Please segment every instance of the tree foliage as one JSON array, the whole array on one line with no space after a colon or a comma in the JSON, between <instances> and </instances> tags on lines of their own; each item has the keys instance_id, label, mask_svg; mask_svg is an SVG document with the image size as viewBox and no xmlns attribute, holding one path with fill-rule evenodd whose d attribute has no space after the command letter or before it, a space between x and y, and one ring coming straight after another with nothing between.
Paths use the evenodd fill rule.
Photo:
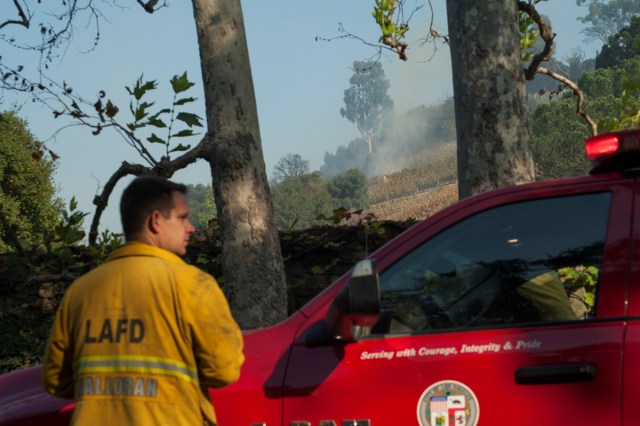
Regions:
<instances>
[{"instance_id":1,"label":"tree foliage","mask_svg":"<svg viewBox=\"0 0 640 426\"><path fill-rule=\"evenodd\" d=\"M189 218L196 229L197 232L209 228L210 221L216 219L216 207L212 189L210 185L205 185L201 184L193 185L188 184L187 187L187 199L189 207Z\"/></svg>"},{"instance_id":2,"label":"tree foliage","mask_svg":"<svg viewBox=\"0 0 640 426\"><path fill-rule=\"evenodd\" d=\"M277 225L279 229L300 229L308 227L315 219L319 214L330 211L332 208L331 198L326 187L326 182L319 172L313 172L308 174L288 177L280 182L271 189Z\"/></svg>"},{"instance_id":3,"label":"tree foliage","mask_svg":"<svg viewBox=\"0 0 640 426\"><path fill-rule=\"evenodd\" d=\"M544 179L586 175L590 168L590 164L585 154L584 147L584 140L590 136L589 127L583 122L575 119L575 101L570 95L561 100L550 102L540 105L530 114L530 122L532 138L531 145L537 179Z\"/></svg>"},{"instance_id":4,"label":"tree foliage","mask_svg":"<svg viewBox=\"0 0 640 426\"><path fill-rule=\"evenodd\" d=\"M356 124L358 130L367 143L369 153L373 152L373 139L379 131L386 116L393 107L393 103L388 94L390 83L386 78L380 62L366 61L354 61L353 66L354 73L349 81L350 85L344 92L344 107L340 109L341 115L351 122Z\"/></svg>"},{"instance_id":5,"label":"tree foliage","mask_svg":"<svg viewBox=\"0 0 640 426\"><path fill-rule=\"evenodd\" d=\"M289 153L282 157L274 167L272 178L273 182L277 183L287 178L297 176L304 175L310 173L310 168L309 161L304 159L298 154Z\"/></svg>"},{"instance_id":6,"label":"tree foliage","mask_svg":"<svg viewBox=\"0 0 640 426\"><path fill-rule=\"evenodd\" d=\"M367 177L364 173L357 169L353 168L346 171L345 173L334 176L328 181L327 190L338 206L350 209L361 209L369 207L368 186L368 182Z\"/></svg>"},{"instance_id":7,"label":"tree foliage","mask_svg":"<svg viewBox=\"0 0 640 426\"><path fill-rule=\"evenodd\" d=\"M60 217L61 202L56 196L56 190L53 183L54 161L44 154L42 146L36 142L28 129L26 122L17 116L15 112L0 113L0 253L42 243L48 232L52 231Z\"/></svg>"},{"instance_id":8,"label":"tree foliage","mask_svg":"<svg viewBox=\"0 0 640 426\"><path fill-rule=\"evenodd\" d=\"M568 72L569 78L573 81L579 81L584 74L595 69L595 58L586 58L584 51L579 48L574 50L570 56L565 59L567 63L568 67Z\"/></svg>"},{"instance_id":9,"label":"tree foliage","mask_svg":"<svg viewBox=\"0 0 640 426\"><path fill-rule=\"evenodd\" d=\"M588 14L577 19L588 26L582 31L587 41L599 40L603 43L608 43L611 36L621 30L624 26L628 25L632 17L640 14L640 3L636 0L576 0L577 5L588 4Z\"/></svg>"},{"instance_id":10,"label":"tree foliage","mask_svg":"<svg viewBox=\"0 0 640 426\"><path fill-rule=\"evenodd\" d=\"M600 131L604 132L631 129L640 127L640 55L622 62L616 67L597 70L593 73L586 74L582 80L586 92L592 94L592 100L589 105L599 119L598 124Z\"/></svg>"},{"instance_id":11,"label":"tree foliage","mask_svg":"<svg viewBox=\"0 0 640 426\"><path fill-rule=\"evenodd\" d=\"M591 135L588 126L575 119L575 101L573 93L566 93L559 100L541 104L530 114L530 120L532 135L532 148L538 178L553 178L583 175L591 168L584 151L584 140ZM591 115L598 118L598 127L601 133L640 127L640 77L640 55L609 68L603 68L583 74L579 82L587 97L586 105Z\"/></svg>"},{"instance_id":12,"label":"tree foliage","mask_svg":"<svg viewBox=\"0 0 640 426\"><path fill-rule=\"evenodd\" d=\"M596 69L595 72L584 74L580 81L580 84L588 98L597 98L609 95L616 97L622 96L625 78L629 77L637 80L640 75L640 56L636 56L628 60L624 60L617 65L609 68Z\"/></svg>"},{"instance_id":13,"label":"tree foliage","mask_svg":"<svg viewBox=\"0 0 640 426\"><path fill-rule=\"evenodd\" d=\"M113 130L122 137L125 142L137 152L143 164L135 164L123 162L108 180L101 192L93 199L96 207L89 234L89 243L95 244L102 214L107 205L112 192L121 178L128 175L154 174L169 178L178 170L186 167L197 160L206 158L203 140L194 146L184 141L199 134L195 130L203 127L201 118L189 109L196 98L186 94L194 85L185 72L181 75L175 75L169 80L173 93L173 99L167 103L156 105L156 100L151 99L159 84L154 80L145 80L142 75L133 85L124 87L131 98L128 110L129 115L121 111L122 108L111 101L104 90L100 90L94 99L89 99L76 92L71 85L65 82L60 87L52 81L45 85L31 80L18 70L12 70L5 73L4 86L12 90L28 92L34 101L40 102L52 108L53 117L57 119L65 117L90 129L93 135L97 135L108 129Z\"/></svg>"},{"instance_id":14,"label":"tree foliage","mask_svg":"<svg viewBox=\"0 0 640 426\"><path fill-rule=\"evenodd\" d=\"M636 16L631 18L630 24L624 27L618 32L610 36L596 57L596 69L615 67L623 61L634 57L640 54L640 16Z\"/></svg>"},{"instance_id":15,"label":"tree foliage","mask_svg":"<svg viewBox=\"0 0 640 426\"><path fill-rule=\"evenodd\" d=\"M620 49L607 51L612 54L606 58L611 59L610 66L597 68L594 72L583 75L580 82L585 92L591 100L589 107L594 110L594 115L599 118L598 125L600 132L623 130L640 127L640 76L640 17L633 17L630 25L621 29L619 33L612 35L609 40L625 40L621 44L612 43ZM601 54L605 53L604 46Z\"/></svg>"},{"instance_id":16,"label":"tree foliage","mask_svg":"<svg viewBox=\"0 0 640 426\"><path fill-rule=\"evenodd\" d=\"M359 170L353 169L335 176L328 180L324 179L320 172L314 172L306 174L287 177L273 186L271 190L278 227L283 230L292 229L303 229L311 226L316 223L319 215L328 213L338 208L342 208L346 210L369 208L368 187L368 182L365 174Z\"/></svg>"},{"instance_id":17,"label":"tree foliage","mask_svg":"<svg viewBox=\"0 0 640 426\"><path fill-rule=\"evenodd\" d=\"M341 145L337 147L335 153L325 152L324 159L324 163L319 170L326 176L332 176L346 171L352 168L357 168L365 171L368 175L372 175L369 165L372 164L372 158L367 149L366 141L362 138L356 138L348 143L346 146Z\"/></svg>"}]
</instances>

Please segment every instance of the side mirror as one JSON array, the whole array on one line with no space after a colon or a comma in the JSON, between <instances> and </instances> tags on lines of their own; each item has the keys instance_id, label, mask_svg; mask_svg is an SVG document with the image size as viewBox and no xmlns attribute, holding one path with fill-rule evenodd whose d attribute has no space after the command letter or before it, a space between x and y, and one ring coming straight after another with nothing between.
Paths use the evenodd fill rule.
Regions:
<instances>
[{"instance_id":1,"label":"side mirror","mask_svg":"<svg viewBox=\"0 0 640 426\"><path fill-rule=\"evenodd\" d=\"M348 284L338 293L334 302L338 315L333 334L335 339L347 341L355 341L369 334L372 328L378 320L380 315L380 297L379 278L375 262L372 258L357 263L352 272Z\"/></svg>"}]
</instances>

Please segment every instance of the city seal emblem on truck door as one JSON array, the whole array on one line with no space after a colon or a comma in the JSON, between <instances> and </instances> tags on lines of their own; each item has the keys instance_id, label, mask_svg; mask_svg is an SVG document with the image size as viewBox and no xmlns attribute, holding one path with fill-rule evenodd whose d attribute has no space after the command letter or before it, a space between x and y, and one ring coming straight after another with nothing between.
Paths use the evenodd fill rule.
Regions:
<instances>
[{"instance_id":1,"label":"city seal emblem on truck door","mask_svg":"<svg viewBox=\"0 0 640 426\"><path fill-rule=\"evenodd\" d=\"M421 426L476 426L479 418L479 407L477 399L472 390L461 382L447 380L435 383L428 387L421 396L418 404L417 411L418 421Z\"/></svg>"}]
</instances>

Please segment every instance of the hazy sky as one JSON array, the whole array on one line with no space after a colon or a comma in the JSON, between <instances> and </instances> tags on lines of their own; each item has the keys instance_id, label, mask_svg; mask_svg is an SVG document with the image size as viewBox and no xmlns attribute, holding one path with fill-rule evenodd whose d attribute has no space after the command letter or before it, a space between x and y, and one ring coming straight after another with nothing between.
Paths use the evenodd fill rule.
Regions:
<instances>
[{"instance_id":1,"label":"hazy sky","mask_svg":"<svg viewBox=\"0 0 640 426\"><path fill-rule=\"evenodd\" d=\"M295 152L310 161L312 169L320 169L326 151L334 153L338 145L346 145L359 135L355 126L340 116L344 91L348 86L353 60L367 60L378 52L373 48L353 39L316 40L316 37L330 39L342 35L338 30L340 23L349 32L371 42L378 40L378 31L371 15L374 1L354 0L326 0L322 2L299 0L242 0L259 116L263 148L268 176L281 156ZM103 10L108 21L100 22L100 44L90 52L94 36L90 20L76 22L76 37L52 69L51 75L70 84L76 92L92 100L101 89L120 106L120 120L125 121L129 99L123 86L132 86L140 75L159 82L160 88L153 97L159 105L168 105L171 100L168 82L173 75L187 72L191 80L197 83L190 93L199 99L192 109L205 118L199 60L191 2L168 0L169 6L151 16L132 3L127 9L111 8ZM75 195L81 210L93 213L92 198L123 161L138 162L137 153L112 131L95 138L88 129L75 128L62 131L46 144L61 157L55 178L62 197L68 201ZM452 95L450 58L446 46L419 45L431 17L429 7L423 7L414 17L411 27L409 61L404 63L388 52L381 58L382 66L391 84L390 94L397 110L401 112L418 106L439 103ZM579 46L588 57L594 57L599 45L584 43L576 17L587 13L572 0L551 0L538 8L550 18L557 36L556 57L565 58ZM40 140L48 140L57 129L68 123L53 118L50 110L9 93L2 93L4 107L16 101L33 134ZM206 162L180 172L173 178L181 182L210 184L210 173ZM112 198L109 207L103 216L103 226L120 233L117 208L120 192L129 180L122 180ZM443 34L447 34L445 0L434 0L434 27ZM0 52L7 63L30 64L21 52L7 51ZM406 6L425 5L425 1L408 0ZM14 34L19 37L22 30L16 29ZM3 11L12 7L5 3Z\"/></svg>"}]
</instances>

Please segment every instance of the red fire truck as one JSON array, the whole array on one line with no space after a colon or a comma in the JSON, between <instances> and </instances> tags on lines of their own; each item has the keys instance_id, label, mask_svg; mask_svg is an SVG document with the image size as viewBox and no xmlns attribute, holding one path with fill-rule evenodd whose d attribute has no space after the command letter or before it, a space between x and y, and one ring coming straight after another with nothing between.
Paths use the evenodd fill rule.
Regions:
<instances>
[{"instance_id":1,"label":"red fire truck","mask_svg":"<svg viewBox=\"0 0 640 426\"><path fill-rule=\"evenodd\" d=\"M461 426L482 424L547 425L639 425L640 417L634 406L640 375L640 284L640 225L640 160L640 130L602 135L587 140L587 153L595 162L590 176L533 183L488 192L459 202L420 223L381 248L283 322L273 327L245 332L245 362L239 382L211 393L221 426L342 426L382 425ZM41 387L38 367L0 376L0 425L64 425L69 421L74 401L49 397Z\"/></svg>"}]
</instances>

